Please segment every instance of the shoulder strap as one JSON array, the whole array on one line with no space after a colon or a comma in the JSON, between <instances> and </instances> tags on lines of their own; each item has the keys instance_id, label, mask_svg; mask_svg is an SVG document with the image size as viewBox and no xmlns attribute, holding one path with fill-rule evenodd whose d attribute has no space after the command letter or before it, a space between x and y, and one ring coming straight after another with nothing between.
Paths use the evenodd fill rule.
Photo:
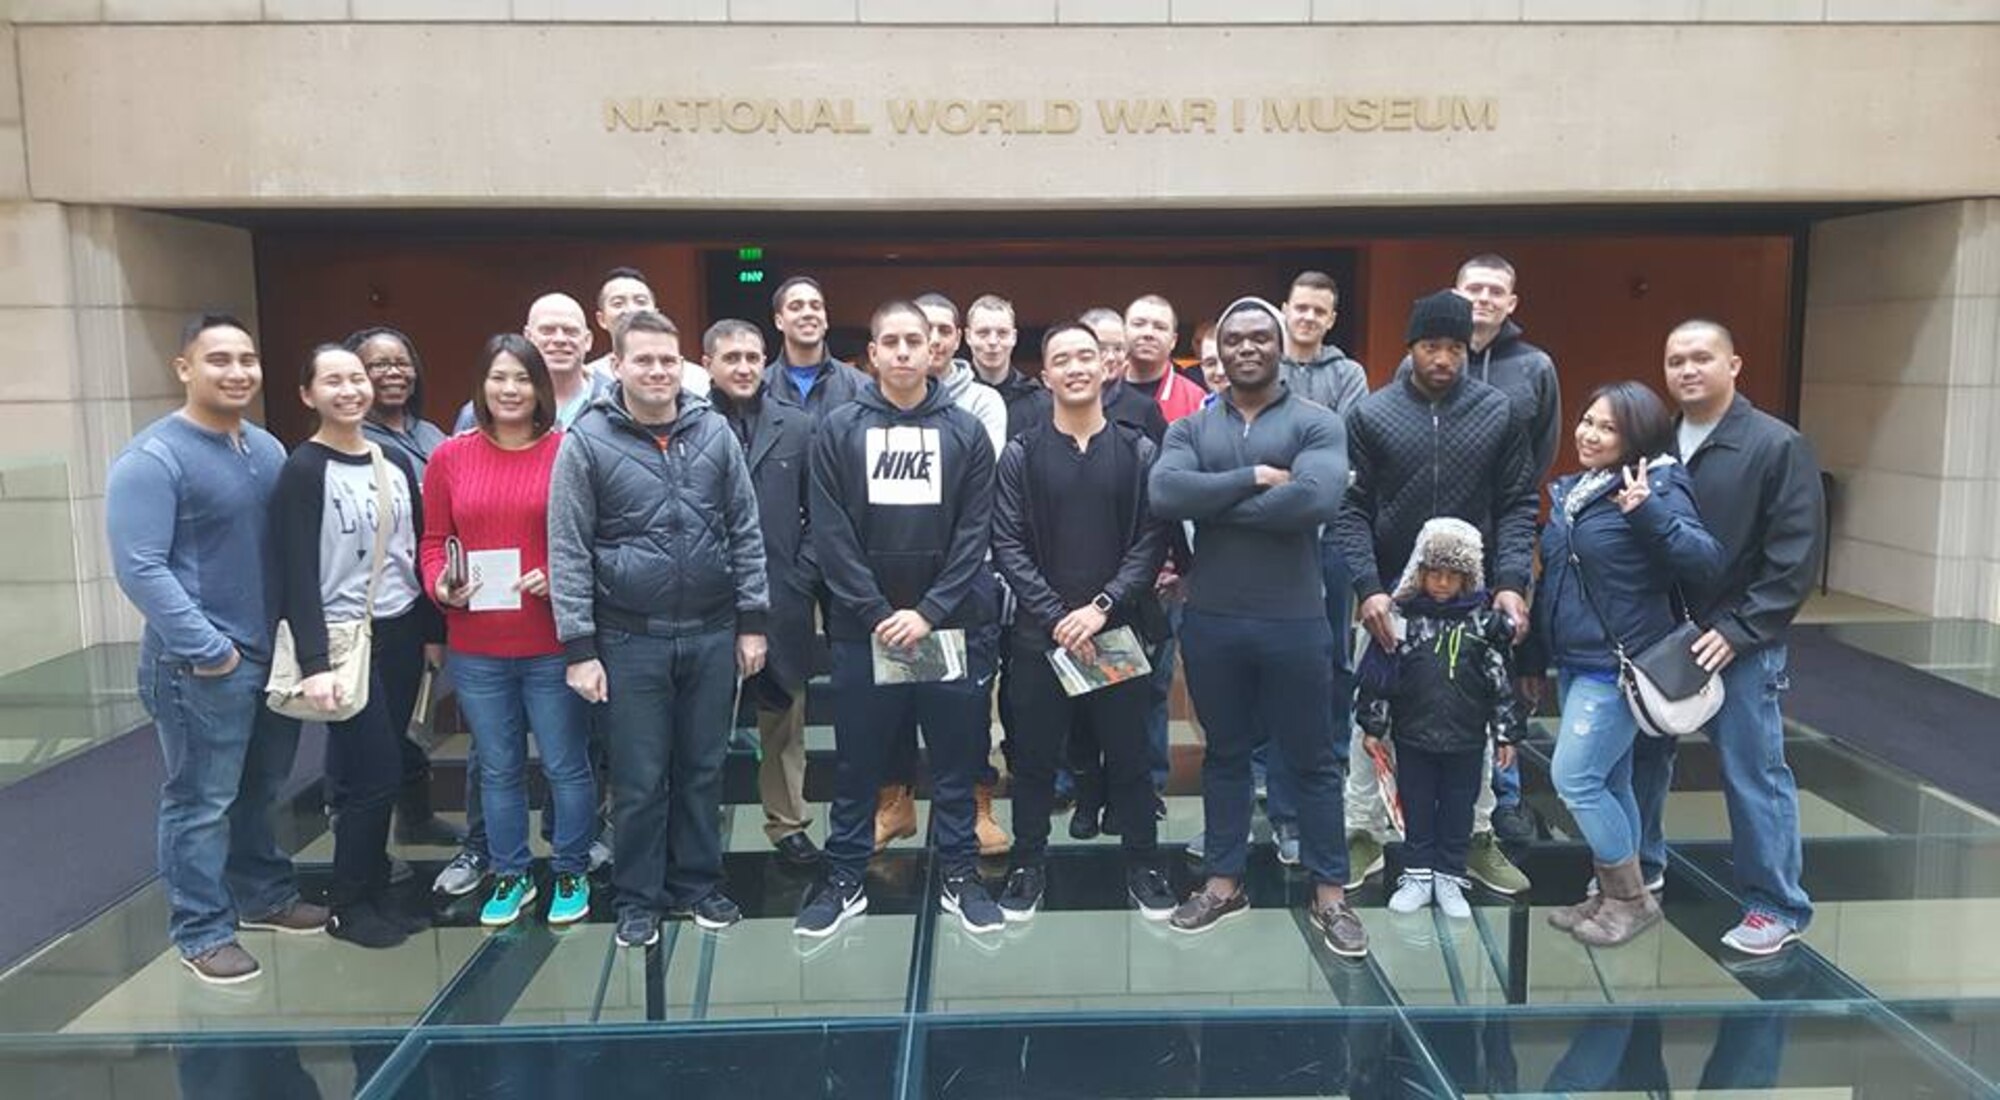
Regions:
<instances>
[{"instance_id":1,"label":"shoulder strap","mask_svg":"<svg viewBox=\"0 0 2000 1100\"><path fill-rule=\"evenodd\" d=\"M368 446L374 483L376 504L376 528L371 559L371 570L364 600L365 619L371 621L374 614L374 600L376 591L385 568L390 527L394 521L388 478L389 463L379 445L369 441Z\"/></svg>"},{"instance_id":2,"label":"shoulder strap","mask_svg":"<svg viewBox=\"0 0 2000 1100\"><path fill-rule=\"evenodd\" d=\"M1627 654L1620 639L1591 592L1587 579L1587 569L1579 554L1575 522L1572 518L1569 559L1576 572L1579 588L1598 621L1622 666L1628 662Z\"/></svg>"}]
</instances>

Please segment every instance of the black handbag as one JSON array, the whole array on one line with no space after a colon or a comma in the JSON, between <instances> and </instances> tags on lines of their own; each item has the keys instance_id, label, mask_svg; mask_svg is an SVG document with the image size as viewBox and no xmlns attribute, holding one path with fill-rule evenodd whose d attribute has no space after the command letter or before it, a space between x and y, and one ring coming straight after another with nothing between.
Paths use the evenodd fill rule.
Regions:
<instances>
[{"instance_id":1,"label":"black handbag","mask_svg":"<svg viewBox=\"0 0 2000 1100\"><path fill-rule=\"evenodd\" d=\"M1597 618L1618 659L1620 688L1640 730L1654 737L1676 737L1695 733L1712 720L1722 705L1726 694L1722 677L1701 667L1692 654L1692 645L1703 633L1701 626L1686 618L1670 633L1638 653L1630 655L1590 591L1583 562L1576 551L1576 541L1572 533L1569 558L1586 601Z\"/></svg>"}]
</instances>

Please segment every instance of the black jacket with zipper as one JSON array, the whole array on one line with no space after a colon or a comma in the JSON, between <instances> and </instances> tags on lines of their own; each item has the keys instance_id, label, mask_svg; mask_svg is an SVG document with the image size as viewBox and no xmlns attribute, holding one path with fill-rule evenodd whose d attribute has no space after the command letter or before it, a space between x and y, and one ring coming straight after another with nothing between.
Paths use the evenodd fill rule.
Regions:
<instances>
[{"instance_id":1,"label":"black jacket with zipper","mask_svg":"<svg viewBox=\"0 0 2000 1100\"><path fill-rule=\"evenodd\" d=\"M1790 623L1811 591L1826 532L1824 495L1820 470L1808 441L1788 424L1760 410L1739 394L1695 454L1679 456L1689 473L1703 523L1721 546L1723 567L1709 583L1691 583L1686 590L1696 622L1720 632L1738 654L1783 642Z\"/></svg>"},{"instance_id":2,"label":"black jacket with zipper","mask_svg":"<svg viewBox=\"0 0 2000 1100\"><path fill-rule=\"evenodd\" d=\"M1444 394L1433 401L1407 376L1361 399L1347 415L1348 460L1354 475L1337 522L1337 541L1350 569L1358 599L1389 591L1400 576L1424 521L1441 516L1458 517L1481 530L1489 588L1526 594L1530 591L1538 500L1529 444L1505 394L1462 374Z\"/></svg>"},{"instance_id":3,"label":"black jacket with zipper","mask_svg":"<svg viewBox=\"0 0 2000 1100\"><path fill-rule=\"evenodd\" d=\"M992 544L994 563L1019 602L1014 627L1017 636L1047 648L1053 628L1077 606L1062 598L1047 580L1044 567L1063 553L1063 539L1049 518L1051 496L1067 491L1064 486L1037 483L1029 477L1032 455L1042 447L1076 447L1072 440L1049 424L1012 438L999 460ZM1171 525L1153 516L1148 506L1147 481L1158 451L1138 428L1111 421L1104 428L1105 437L1091 445L1113 447L1122 489L1114 498L1103 500L1105 519L1126 533L1126 552L1115 573L1097 586L1114 604L1107 618L1107 629L1130 624L1148 642L1165 641L1165 615L1154 592L1154 581L1166 556Z\"/></svg>"},{"instance_id":4,"label":"black jacket with zipper","mask_svg":"<svg viewBox=\"0 0 2000 1100\"><path fill-rule=\"evenodd\" d=\"M995 458L990 436L976 417L956 406L936 380L930 380L925 398L910 411L895 406L871 380L851 403L831 411L816 429L811 466L811 546L833 601L826 630L833 639L866 640L878 624L898 610L915 609L934 628L980 628L994 624L998 610L992 570L986 563L993 503Z\"/></svg>"},{"instance_id":5,"label":"black jacket with zipper","mask_svg":"<svg viewBox=\"0 0 2000 1100\"><path fill-rule=\"evenodd\" d=\"M1510 319L1483 350L1468 352L1465 374L1502 391L1512 403L1516 417L1526 430L1537 480L1546 477L1561 444L1564 432L1560 386L1554 362L1544 350L1524 339L1521 327ZM1400 381L1413 368L1407 355L1399 366L1397 376Z\"/></svg>"}]
</instances>

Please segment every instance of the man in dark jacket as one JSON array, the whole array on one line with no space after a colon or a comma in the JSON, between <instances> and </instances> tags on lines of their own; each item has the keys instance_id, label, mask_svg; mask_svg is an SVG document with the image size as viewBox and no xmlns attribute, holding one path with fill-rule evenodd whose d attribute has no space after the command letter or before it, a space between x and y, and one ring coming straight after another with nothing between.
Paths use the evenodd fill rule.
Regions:
<instances>
[{"instance_id":1,"label":"man in dark jacket","mask_svg":"<svg viewBox=\"0 0 2000 1100\"><path fill-rule=\"evenodd\" d=\"M1023 375L1013 366L1012 358L1018 339L1015 310L1011 302L997 295L987 294L974 299L966 311L966 344L971 354L971 364L975 380L998 392L1007 410L1007 438L1011 438L1020 431L1022 407L1043 389L1038 382Z\"/></svg>"},{"instance_id":2,"label":"man in dark jacket","mask_svg":"<svg viewBox=\"0 0 2000 1100\"><path fill-rule=\"evenodd\" d=\"M772 295L773 322L782 337L781 349L768 365L769 392L810 412L816 422L825 417L826 413L853 400L869 380L865 373L831 355L826 342L829 315L819 282L809 276L794 276L781 282Z\"/></svg>"},{"instance_id":3,"label":"man in dark jacket","mask_svg":"<svg viewBox=\"0 0 2000 1100\"><path fill-rule=\"evenodd\" d=\"M1726 702L1705 732L1715 746L1731 828L1733 877L1748 907L1743 920L1721 938L1727 947L1751 955L1772 955L1797 938L1812 918L1811 901L1801 886L1802 852L1796 780L1785 760L1779 698L1788 683L1786 637L1790 623L1810 592L1824 532L1824 504L1819 468L1808 443L1794 428L1754 407L1734 386L1741 364L1728 329L1712 321L1690 319L1670 332L1665 346L1665 383L1680 407L1678 455L1687 468L1704 525L1721 545L1723 568L1711 583L1691 585L1687 592L1692 618L1707 629L1694 645L1695 657L1705 668L1722 671ZM1634 788L1643 824L1642 866L1650 883L1665 867L1661 824L1675 748L1671 738L1640 738L1634 755Z\"/></svg>"},{"instance_id":4,"label":"man in dark jacket","mask_svg":"<svg viewBox=\"0 0 2000 1100\"><path fill-rule=\"evenodd\" d=\"M1043 374L1057 403L1053 423L1013 438L1000 458L993 540L994 562L1019 603L1009 640L1013 655L1006 684L1014 716L1014 865L999 903L1010 921L1030 920L1041 903L1057 759L1076 728L1088 724L1107 761L1113 807L1126 861L1128 893L1147 920L1167 920L1177 900L1156 864L1156 833L1146 721L1150 703L1148 683L1137 676L1070 697L1049 662L1058 648L1082 664L1096 663L1096 643L1106 631L1130 627L1137 641L1164 628L1153 585L1167 548L1167 528L1149 514L1145 484L1157 451L1138 429L1109 422L1100 403L1104 377L1093 333L1069 321L1052 326L1043 338Z\"/></svg>"},{"instance_id":5,"label":"man in dark jacket","mask_svg":"<svg viewBox=\"0 0 2000 1100\"><path fill-rule=\"evenodd\" d=\"M613 353L618 383L566 433L550 480L549 565L552 607L569 662L567 681L585 700L605 705L599 717L609 741L620 945L641 947L658 941L660 916L685 911L703 928L723 929L741 918L740 909L720 891L722 860L717 816L723 763L737 679L756 674L764 664L769 597L756 502L742 448L706 400L681 391L678 329L657 311L637 311L614 326Z\"/></svg>"},{"instance_id":6,"label":"man in dark jacket","mask_svg":"<svg viewBox=\"0 0 2000 1100\"><path fill-rule=\"evenodd\" d=\"M940 904L974 934L997 932L1006 921L977 873L973 785L991 747L989 692L995 661L997 601L987 556L995 455L984 427L929 377L930 333L925 313L909 302L890 302L871 317L870 359L877 376L853 403L830 412L816 433L811 462L811 544L832 600L826 628L832 647L838 770L829 826L826 880L806 898L794 926L801 937L825 938L868 907L862 878L872 852L877 795L898 733L914 720L926 738L933 789L931 820L945 877ZM876 650L909 652L935 632L955 632L964 644L964 667L933 682L875 682Z\"/></svg>"},{"instance_id":7,"label":"man in dark jacket","mask_svg":"<svg viewBox=\"0 0 2000 1100\"><path fill-rule=\"evenodd\" d=\"M1345 897L1339 740L1347 725L1344 714L1336 720L1347 679L1334 660L1333 634L1319 603L1299 598L1320 588L1319 530L1337 515L1347 477L1344 433L1339 419L1321 405L1292 397L1277 377L1284 325L1275 306L1258 299L1241 299L1221 314L1216 338L1231 384L1224 399L1173 424L1149 484L1153 509L1162 519L1195 521L1197 546L1182 633L1189 688L1208 739L1203 767L1206 884L1174 911L1169 924L1178 931L1199 932L1249 907L1243 880L1252 796L1249 756L1258 740L1271 737L1297 785L1302 860L1315 885L1309 915L1333 952L1351 957L1367 953L1367 933Z\"/></svg>"},{"instance_id":8,"label":"man in dark jacket","mask_svg":"<svg viewBox=\"0 0 2000 1100\"><path fill-rule=\"evenodd\" d=\"M798 866L817 863L820 853L805 831L811 820L803 792L805 768L804 714L813 632L813 606L817 577L808 546L806 512L812 420L806 412L765 389L765 349L761 331L745 320L723 319L710 326L703 336L704 365L713 380L712 399L745 449L764 543L771 604L765 669L743 686L756 707L760 746L759 787L767 837L783 859Z\"/></svg>"},{"instance_id":9,"label":"man in dark jacket","mask_svg":"<svg viewBox=\"0 0 2000 1100\"><path fill-rule=\"evenodd\" d=\"M1415 302L1406 336L1414 366L1410 373L1362 399L1347 416L1349 455L1354 473L1338 523L1338 537L1361 604L1361 622L1386 647L1393 646L1390 588L1402 572L1425 521L1450 515L1478 527L1487 552L1486 572L1494 590L1493 605L1515 624L1517 641L1529 625L1525 597L1530 588L1537 496L1527 441L1504 393L1464 375L1466 347L1472 332L1472 308L1465 298L1442 290ZM1366 774L1370 764L1358 735L1350 745L1350 777L1347 789L1350 872L1356 882L1380 867L1388 819L1372 783L1356 783L1354 773ZM1467 870L1472 878L1504 895L1524 891L1530 883L1499 849L1491 831L1492 790L1489 783L1481 788Z\"/></svg>"},{"instance_id":10,"label":"man in dark jacket","mask_svg":"<svg viewBox=\"0 0 2000 1100\"><path fill-rule=\"evenodd\" d=\"M1506 393L1528 439L1537 487L1546 480L1564 434L1559 380L1553 360L1544 350L1524 340L1520 326L1511 319L1519 303L1514 265L1498 254L1484 253L1466 260L1457 271L1454 290L1471 303L1474 323L1465 373ZM1493 817L1498 835L1513 840L1532 840L1535 827L1521 805L1519 766L1496 770L1493 779L1496 802ZM1411 368L1407 356L1399 368L1399 377ZM1539 684L1539 673L1527 683Z\"/></svg>"}]
</instances>

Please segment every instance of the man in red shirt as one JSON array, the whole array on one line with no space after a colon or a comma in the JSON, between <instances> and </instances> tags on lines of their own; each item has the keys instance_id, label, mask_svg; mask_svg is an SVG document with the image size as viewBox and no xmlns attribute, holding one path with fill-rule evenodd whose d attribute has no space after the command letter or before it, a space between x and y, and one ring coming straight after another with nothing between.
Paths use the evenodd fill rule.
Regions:
<instances>
[{"instance_id":1,"label":"man in red shirt","mask_svg":"<svg viewBox=\"0 0 2000 1100\"><path fill-rule=\"evenodd\" d=\"M1157 401L1166 420L1170 423L1200 410L1206 395L1203 389L1173 368L1172 353L1177 340L1176 315L1170 302L1157 294L1147 294L1133 300L1124 317L1127 340L1126 383Z\"/></svg>"}]
</instances>

